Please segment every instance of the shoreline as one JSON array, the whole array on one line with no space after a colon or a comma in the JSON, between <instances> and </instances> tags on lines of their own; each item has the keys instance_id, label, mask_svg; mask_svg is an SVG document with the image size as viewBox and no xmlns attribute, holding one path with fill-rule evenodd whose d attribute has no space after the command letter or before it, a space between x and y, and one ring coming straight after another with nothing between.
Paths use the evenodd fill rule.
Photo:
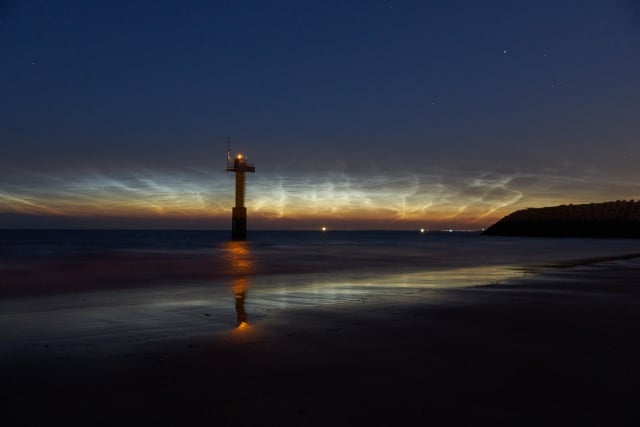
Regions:
<instances>
[{"instance_id":1,"label":"shoreline","mask_svg":"<svg viewBox=\"0 0 640 427\"><path fill-rule=\"evenodd\" d=\"M640 260L626 259L570 268L554 268L503 283L466 288L430 290L422 302L401 301L316 307L308 310L282 310L247 328L218 335L178 336L154 342L136 342L118 352L102 355L70 347L66 355L48 355L46 347L26 357L4 359L1 373L5 381L2 399L9 404L9 416L16 416L25 425L39 425L56 421L72 425L173 425L182 423L228 425L347 425L382 422L408 425L417 421L469 425L635 425L640 419L635 410L635 391L640 383L640 373L636 361L640 356Z\"/></svg>"}]
</instances>

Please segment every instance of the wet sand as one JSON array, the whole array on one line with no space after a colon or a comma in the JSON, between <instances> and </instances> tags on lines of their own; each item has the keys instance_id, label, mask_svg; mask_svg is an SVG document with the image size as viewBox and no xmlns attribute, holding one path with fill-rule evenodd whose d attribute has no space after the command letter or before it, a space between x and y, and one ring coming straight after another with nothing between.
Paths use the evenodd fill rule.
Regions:
<instances>
[{"instance_id":1,"label":"wet sand","mask_svg":"<svg viewBox=\"0 0 640 427\"><path fill-rule=\"evenodd\" d=\"M174 334L162 339L110 348L108 342L102 343L104 351L87 351L83 343L70 343L62 350L39 346L24 352L4 352L0 372L2 380L3 425L303 425L533 425L639 425L636 393L640 384L640 260L633 259L552 268L506 283L466 288L430 291L429 298L406 297L292 310L281 310L244 328L220 334L184 336Z\"/></svg>"}]
</instances>

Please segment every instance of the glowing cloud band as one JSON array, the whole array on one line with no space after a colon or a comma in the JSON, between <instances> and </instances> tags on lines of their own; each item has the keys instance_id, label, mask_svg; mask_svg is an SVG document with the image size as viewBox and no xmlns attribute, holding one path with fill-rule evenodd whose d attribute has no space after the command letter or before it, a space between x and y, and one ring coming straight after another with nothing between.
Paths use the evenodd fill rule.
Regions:
<instances>
[{"instance_id":1,"label":"glowing cloud band","mask_svg":"<svg viewBox=\"0 0 640 427\"><path fill-rule=\"evenodd\" d=\"M581 203L638 197L640 185L635 182L605 180L593 175L569 178L551 174L501 174L485 172L456 174L352 175L341 173L283 175L265 172L251 176L247 184L247 204L253 228L313 228L318 222L340 224L350 228L407 228L422 225L429 227L484 228L515 209L570 203ZM140 170L133 172L87 172L80 174L38 174L21 172L0 178L0 213L18 215L119 218L168 218L181 219L183 225L191 219L212 220L211 228L224 227L233 203L233 177L222 172L195 170L174 173Z\"/></svg>"}]
</instances>

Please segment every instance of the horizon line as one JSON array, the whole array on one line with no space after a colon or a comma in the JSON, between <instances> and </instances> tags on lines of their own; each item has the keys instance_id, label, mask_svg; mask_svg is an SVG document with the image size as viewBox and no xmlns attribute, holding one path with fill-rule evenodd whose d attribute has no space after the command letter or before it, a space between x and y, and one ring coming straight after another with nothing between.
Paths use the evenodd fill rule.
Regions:
<instances>
[{"instance_id":1,"label":"horizon line","mask_svg":"<svg viewBox=\"0 0 640 427\"><path fill-rule=\"evenodd\" d=\"M338 231L343 232L368 232L372 231L379 232L416 232L420 233L439 232L447 233L448 232L480 232L486 230L486 228L470 229L454 229L456 228L442 229L412 228L400 229L379 229L375 228L367 229L339 228L328 228L324 230L321 228L303 229L256 229L248 230L248 232L296 232L305 231L323 233L334 232ZM24 227L8 228L0 227L0 231L181 231L196 232L211 231L230 232L230 229L214 228L216 229L204 228L123 228L90 228L78 227L74 228L62 227Z\"/></svg>"}]
</instances>

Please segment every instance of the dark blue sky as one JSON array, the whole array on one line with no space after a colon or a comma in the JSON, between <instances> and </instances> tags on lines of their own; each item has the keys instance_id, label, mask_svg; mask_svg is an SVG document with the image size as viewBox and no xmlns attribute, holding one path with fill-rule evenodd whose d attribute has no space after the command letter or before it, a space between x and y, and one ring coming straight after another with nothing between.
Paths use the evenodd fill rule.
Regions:
<instances>
[{"instance_id":1,"label":"dark blue sky","mask_svg":"<svg viewBox=\"0 0 640 427\"><path fill-rule=\"evenodd\" d=\"M227 136L256 163L258 174L249 178L248 206L260 228L312 227L333 221L348 228L363 222L376 228L415 226L485 226L500 216L520 207L640 197L638 158L640 151L640 8L635 1L299 1L28 1L0 1L0 226L73 224L77 218L103 226L116 217L121 225L134 218L162 219L163 226L188 226L193 223L225 226L232 201L232 177L223 173Z\"/></svg>"}]
</instances>

